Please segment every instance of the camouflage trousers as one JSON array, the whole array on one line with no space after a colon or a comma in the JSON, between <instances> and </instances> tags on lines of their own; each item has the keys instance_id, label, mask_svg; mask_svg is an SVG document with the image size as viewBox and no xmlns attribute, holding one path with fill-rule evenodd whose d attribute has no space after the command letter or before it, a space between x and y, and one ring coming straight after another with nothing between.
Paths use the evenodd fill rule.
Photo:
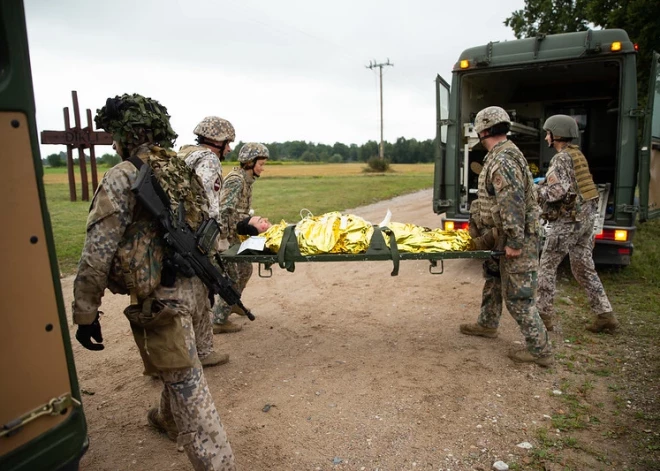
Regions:
<instances>
[{"instance_id":1,"label":"camouflage trousers","mask_svg":"<svg viewBox=\"0 0 660 471\"><path fill-rule=\"evenodd\" d=\"M181 322L184 334L182 339L185 343L192 364L190 368L166 370L159 371L164 386L161 396L159 410L162 417L170 425L174 422L179 432L177 441L184 449L195 470L235 471L234 456L206 381L203 370L198 358L193 320L193 312L203 313L208 319L209 305L206 286L196 277L190 278L180 277L172 288L158 287L154 294L156 298L174 307L181 312Z\"/></svg>"},{"instance_id":2,"label":"camouflage trousers","mask_svg":"<svg viewBox=\"0 0 660 471\"><path fill-rule=\"evenodd\" d=\"M208 295L208 291L204 290L195 291L195 302L197 306L205 306L205 308L194 311L192 315L192 319L193 327L196 343L198 358L202 360L214 352L212 319L213 313L211 309L210 302Z\"/></svg>"},{"instance_id":3,"label":"camouflage trousers","mask_svg":"<svg viewBox=\"0 0 660 471\"><path fill-rule=\"evenodd\" d=\"M225 266L229 277L238 293L241 294L245 288L253 272L252 262L228 262ZM213 324L222 324L226 323L228 318L232 311L232 308L218 295L213 309Z\"/></svg>"},{"instance_id":4,"label":"camouflage trousers","mask_svg":"<svg viewBox=\"0 0 660 471\"><path fill-rule=\"evenodd\" d=\"M499 266L499 260L491 258L483 262L483 274L485 281L482 292L481 315L484 319L500 318L502 312L503 298L502 300L501 278Z\"/></svg>"},{"instance_id":5,"label":"camouflage trousers","mask_svg":"<svg viewBox=\"0 0 660 471\"><path fill-rule=\"evenodd\" d=\"M613 311L601 281L595 269L593 258L593 251L594 243L593 228L596 215L596 209L587 208L583 213L583 220L578 222L568 222L556 221L550 224L546 232L546 239L540 262L538 308L541 315L550 317L554 315L553 301L556 289L556 278L558 266L568 253L573 275L588 296L590 306L595 315Z\"/></svg>"},{"instance_id":6,"label":"camouflage trousers","mask_svg":"<svg viewBox=\"0 0 660 471\"><path fill-rule=\"evenodd\" d=\"M540 317L535 304L535 300L537 289L537 271L512 272L515 268L515 262L502 256L499 263L499 278L491 265L486 269L485 265L484 275L486 279L482 295L482 302L480 314L477 323L483 327L498 329L502 311L502 303L506 305L507 309L519 326L529 352L535 356L550 355L552 349L546 329Z\"/></svg>"}]
</instances>

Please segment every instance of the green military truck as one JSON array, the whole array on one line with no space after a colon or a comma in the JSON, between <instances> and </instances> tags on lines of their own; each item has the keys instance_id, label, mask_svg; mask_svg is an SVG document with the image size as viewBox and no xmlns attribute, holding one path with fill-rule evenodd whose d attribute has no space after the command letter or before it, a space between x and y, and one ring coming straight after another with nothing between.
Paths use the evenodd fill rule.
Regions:
<instances>
[{"instance_id":1,"label":"green military truck","mask_svg":"<svg viewBox=\"0 0 660 471\"><path fill-rule=\"evenodd\" d=\"M500 106L509 112L512 122L510 138L523 152L532 167L539 168L539 177L544 176L554 152L544 141L543 123L547 117L559 113L574 116L581 130L581 145L600 193L600 217L594 229L596 236L594 259L597 264L630 265L636 221L654 218L660 215L660 93L659 56L655 52L649 82L649 94L645 110L638 105L636 66L636 48L624 30L613 29L540 36L533 38L491 43L465 50L454 66L451 85L438 75L436 81L437 133L437 154L435 166L433 208L436 213L445 214L444 229L466 228L470 205L477 196L478 173L486 153L473 129L474 117L479 110L492 105ZM638 127L643 124L642 142L638 141Z\"/></svg>"},{"instance_id":2,"label":"green military truck","mask_svg":"<svg viewBox=\"0 0 660 471\"><path fill-rule=\"evenodd\" d=\"M9 229L4 232L0 261L4 270L0 291L2 302L2 316L0 322L0 373L3 381L0 390L0 471L77 470L79 461L87 446L87 432L70 342L50 221L47 210L42 179L43 173L38 144L32 83L23 3L19 0L5 0L0 3L0 141L2 145L1 159L3 181L0 190L2 222Z\"/></svg>"}]
</instances>

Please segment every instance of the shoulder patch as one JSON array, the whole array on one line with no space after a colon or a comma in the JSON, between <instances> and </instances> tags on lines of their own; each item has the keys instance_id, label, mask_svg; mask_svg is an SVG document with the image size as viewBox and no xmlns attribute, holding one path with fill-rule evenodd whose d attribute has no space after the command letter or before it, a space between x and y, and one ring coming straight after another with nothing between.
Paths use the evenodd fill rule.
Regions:
<instances>
[{"instance_id":1,"label":"shoulder patch","mask_svg":"<svg viewBox=\"0 0 660 471\"><path fill-rule=\"evenodd\" d=\"M554 172L547 176L547 184L551 185L554 184L558 183L558 178Z\"/></svg>"}]
</instances>

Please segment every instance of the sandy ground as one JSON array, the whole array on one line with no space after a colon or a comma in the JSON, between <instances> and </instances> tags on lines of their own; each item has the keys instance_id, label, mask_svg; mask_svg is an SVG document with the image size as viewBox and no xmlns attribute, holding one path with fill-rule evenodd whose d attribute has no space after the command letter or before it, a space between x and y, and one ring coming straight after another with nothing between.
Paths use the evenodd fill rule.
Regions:
<instances>
[{"instance_id":1,"label":"sandy ground","mask_svg":"<svg viewBox=\"0 0 660 471\"><path fill-rule=\"evenodd\" d=\"M299 263L293 274L274 266L272 278L253 277L242 297L258 318L254 322L232 317L246 325L240 333L215 336L215 349L231 353L230 363L204 371L241 470L490 470L495 460L523 463L530 452L516 445L526 441L535 444L536 429L549 426L548 418L561 404L551 395L560 380L561 366L547 371L534 365L515 366L506 356L507 350L520 347L522 338L513 319L505 312L498 339L469 338L458 332L459 323L475 321L479 310L482 282L480 260L446 261L443 275L431 275L428 261L403 261L398 276L391 277L392 262ZM107 295L102 306L106 350L91 353L74 342L74 353L89 427L90 447L81 464L81 470L192 470L184 453L177 452L175 444L148 427L145 412L159 401L160 382L142 375L142 365L123 312L127 298ZM378 223L390 207L395 220L439 228L441 219L431 211L432 192L428 190L349 211ZM70 305L72 278L62 279L66 306ZM602 469L585 463L584 469Z\"/></svg>"}]
</instances>

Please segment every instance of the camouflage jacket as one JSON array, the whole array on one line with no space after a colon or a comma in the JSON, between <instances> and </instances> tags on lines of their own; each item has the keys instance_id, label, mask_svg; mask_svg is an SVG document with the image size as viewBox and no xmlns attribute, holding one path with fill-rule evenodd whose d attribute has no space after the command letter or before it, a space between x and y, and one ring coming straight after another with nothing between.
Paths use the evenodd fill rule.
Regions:
<instances>
[{"instance_id":1,"label":"camouflage jacket","mask_svg":"<svg viewBox=\"0 0 660 471\"><path fill-rule=\"evenodd\" d=\"M95 193L91 204L86 226L86 236L74 283L73 320L75 324L90 324L95 319L102 297L107 286L113 260L128 227L132 223L137 199L130 190L137 177L138 171L132 163L126 160L107 171Z\"/></svg>"},{"instance_id":2,"label":"camouflage jacket","mask_svg":"<svg viewBox=\"0 0 660 471\"><path fill-rule=\"evenodd\" d=\"M245 170L239 167L235 167L227 176L223 184L220 197L220 210L221 231L228 234L228 240L230 244L238 242L238 237L236 233L236 226L239 221L248 216L251 205L252 193L252 186L255 180L254 177Z\"/></svg>"},{"instance_id":3,"label":"camouflage jacket","mask_svg":"<svg viewBox=\"0 0 660 471\"><path fill-rule=\"evenodd\" d=\"M521 151L510 141L506 140L496 144L488 153L485 159L479 182L479 196L482 208L483 216L484 224L501 228L506 238L506 245L513 249L523 248L526 234L535 234L538 229L538 217L540 212L534 192L533 180L526 161Z\"/></svg>"},{"instance_id":4,"label":"camouflage jacket","mask_svg":"<svg viewBox=\"0 0 660 471\"><path fill-rule=\"evenodd\" d=\"M219 159L210 149L199 146L194 146L186 145L181 148L178 155L185 154L187 150L192 150L187 155L183 156L187 165L195 171L202 181L209 203L209 217L216 219L220 224L219 215L219 197L222 186L222 167Z\"/></svg>"},{"instance_id":5,"label":"camouflage jacket","mask_svg":"<svg viewBox=\"0 0 660 471\"><path fill-rule=\"evenodd\" d=\"M544 209L544 213L548 212L550 206L561 207L563 202L570 201L577 201L576 211L569 212L558 210L556 212L558 217L551 219L561 222L572 222L584 220L589 215L583 214L583 207L586 211L587 206L591 209L592 205L584 205L578 188L572 158L566 151L560 151L552 157L544 182L537 186L536 192L539 202Z\"/></svg>"}]
</instances>

